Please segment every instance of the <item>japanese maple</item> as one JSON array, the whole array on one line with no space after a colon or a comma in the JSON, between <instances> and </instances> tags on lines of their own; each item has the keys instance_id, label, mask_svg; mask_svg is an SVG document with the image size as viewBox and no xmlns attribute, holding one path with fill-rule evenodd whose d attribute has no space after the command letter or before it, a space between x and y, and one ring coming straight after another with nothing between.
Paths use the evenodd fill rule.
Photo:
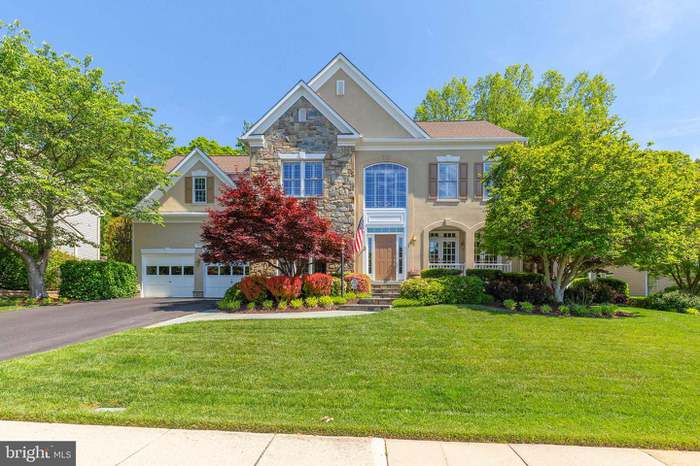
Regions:
<instances>
[{"instance_id":1,"label":"japanese maple","mask_svg":"<svg viewBox=\"0 0 700 466\"><path fill-rule=\"evenodd\" d=\"M218 210L210 210L208 220L203 224L201 237L204 243L203 259L210 263L225 263L238 262L265 263L287 276L297 276L302 274L310 259L322 262L339 262L343 242L348 247L350 240L332 230L331 221L319 216L315 202L311 199L298 199L284 194L279 184L271 182L269 176L265 173L238 179L236 187L225 188L218 200L222 208Z\"/></svg>"}]
</instances>

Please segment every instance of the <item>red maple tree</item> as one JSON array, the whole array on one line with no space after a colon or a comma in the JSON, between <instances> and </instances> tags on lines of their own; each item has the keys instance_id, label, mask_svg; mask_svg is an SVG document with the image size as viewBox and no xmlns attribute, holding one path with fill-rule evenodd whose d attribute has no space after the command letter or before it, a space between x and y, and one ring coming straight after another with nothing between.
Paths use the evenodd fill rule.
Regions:
<instances>
[{"instance_id":1,"label":"red maple tree","mask_svg":"<svg viewBox=\"0 0 700 466\"><path fill-rule=\"evenodd\" d=\"M310 258L322 262L339 262L343 242L349 247L350 240L332 230L330 221L319 216L315 202L310 199L299 199L285 195L278 184L273 184L267 174L258 174L248 178L240 178L235 188L225 188L218 200L223 209L209 211L207 221L203 224L201 237L203 241L203 261L210 263L231 263L235 262L266 263L288 277L302 275Z\"/></svg>"}]
</instances>

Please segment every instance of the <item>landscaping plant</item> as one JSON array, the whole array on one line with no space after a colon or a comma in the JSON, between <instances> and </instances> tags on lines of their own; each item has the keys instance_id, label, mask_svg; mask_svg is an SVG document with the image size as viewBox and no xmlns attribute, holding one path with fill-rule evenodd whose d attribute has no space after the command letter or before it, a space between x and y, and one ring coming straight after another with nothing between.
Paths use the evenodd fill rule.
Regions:
<instances>
[{"instance_id":1,"label":"landscaping plant","mask_svg":"<svg viewBox=\"0 0 700 466\"><path fill-rule=\"evenodd\" d=\"M365 274L357 273L349 273L344 276L345 284L345 291L364 292L371 292L371 280L369 276Z\"/></svg>"},{"instance_id":2,"label":"landscaping plant","mask_svg":"<svg viewBox=\"0 0 700 466\"><path fill-rule=\"evenodd\" d=\"M517 308L518 304L515 300L511 299L507 299L503 301L503 306L512 311L515 311Z\"/></svg>"},{"instance_id":3,"label":"landscaping plant","mask_svg":"<svg viewBox=\"0 0 700 466\"><path fill-rule=\"evenodd\" d=\"M271 310L274 306L274 302L271 300L267 299L262 302L262 308L266 310Z\"/></svg>"},{"instance_id":4,"label":"landscaping plant","mask_svg":"<svg viewBox=\"0 0 700 466\"><path fill-rule=\"evenodd\" d=\"M330 275L322 273L315 273L303 276L303 291L306 296L326 296L331 295L333 286L333 277Z\"/></svg>"},{"instance_id":5,"label":"landscaping plant","mask_svg":"<svg viewBox=\"0 0 700 466\"><path fill-rule=\"evenodd\" d=\"M60 268L61 272L61 282L59 294L67 299L82 300L98 300L131 297L135 296L138 291L136 270L133 265L114 261L94 261L84 260L82 261L68 261L63 263Z\"/></svg>"},{"instance_id":6,"label":"landscaping plant","mask_svg":"<svg viewBox=\"0 0 700 466\"><path fill-rule=\"evenodd\" d=\"M242 278L240 282L240 289L248 302L255 302L262 301L267 296L266 278L259 275L250 275Z\"/></svg>"},{"instance_id":7,"label":"landscaping plant","mask_svg":"<svg viewBox=\"0 0 700 466\"><path fill-rule=\"evenodd\" d=\"M329 296L322 296L318 298L318 304L322 307L326 309L329 309L333 307L334 303L333 299Z\"/></svg>"},{"instance_id":8,"label":"landscaping plant","mask_svg":"<svg viewBox=\"0 0 700 466\"><path fill-rule=\"evenodd\" d=\"M289 304L292 309L299 309L304 306L304 300L300 298L295 298L297 299L292 299Z\"/></svg>"},{"instance_id":9,"label":"landscaping plant","mask_svg":"<svg viewBox=\"0 0 700 466\"><path fill-rule=\"evenodd\" d=\"M318 298L314 296L310 296L310 297L305 298L304 303L307 308L314 308L318 307L319 302L319 298Z\"/></svg>"},{"instance_id":10,"label":"landscaping plant","mask_svg":"<svg viewBox=\"0 0 700 466\"><path fill-rule=\"evenodd\" d=\"M274 299L278 300L289 300L300 296L302 288L302 279L299 277L292 277L281 275L268 278L265 282L265 286Z\"/></svg>"},{"instance_id":11,"label":"landscaping plant","mask_svg":"<svg viewBox=\"0 0 700 466\"><path fill-rule=\"evenodd\" d=\"M281 311L283 311L287 309L289 304L288 303L286 300L282 300L277 303L277 309Z\"/></svg>"},{"instance_id":12,"label":"landscaping plant","mask_svg":"<svg viewBox=\"0 0 700 466\"><path fill-rule=\"evenodd\" d=\"M438 268L432 269L425 269L420 272L421 278L438 278L448 276L462 275L462 271L458 269Z\"/></svg>"},{"instance_id":13,"label":"landscaping plant","mask_svg":"<svg viewBox=\"0 0 700 466\"><path fill-rule=\"evenodd\" d=\"M397 298L392 301L392 306L395 307L417 307L422 306L422 304L419 300L406 298Z\"/></svg>"}]
</instances>

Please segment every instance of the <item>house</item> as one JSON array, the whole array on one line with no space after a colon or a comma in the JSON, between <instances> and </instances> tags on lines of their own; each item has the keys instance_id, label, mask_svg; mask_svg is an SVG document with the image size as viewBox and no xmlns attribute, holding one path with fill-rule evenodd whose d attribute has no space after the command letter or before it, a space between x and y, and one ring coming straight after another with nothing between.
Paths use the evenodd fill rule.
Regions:
<instances>
[{"instance_id":1,"label":"house","mask_svg":"<svg viewBox=\"0 0 700 466\"><path fill-rule=\"evenodd\" d=\"M83 242L75 246L61 246L58 249L79 259L96 260L100 260L100 215L88 212L84 212L67 216L62 221L71 228L82 235L89 243Z\"/></svg>"},{"instance_id":2,"label":"house","mask_svg":"<svg viewBox=\"0 0 700 466\"><path fill-rule=\"evenodd\" d=\"M340 53L307 82L299 81L242 136L249 146L249 157L210 157L198 150L170 161L169 169L176 174L175 183L164 192L155 191L148 196L160 202L165 226L138 223L134 225L133 258L139 272L144 296L221 296L227 287L247 272L246 267L203 264L201 260L200 226L222 184L230 184L244 172L255 173L266 171L279 180L288 195L317 198L320 213L333 221L336 230L352 235L362 217L366 234L366 246L353 263L355 271L367 273L376 281L399 281L425 268L482 268L515 271L527 270L531 266L518 259L497 256L484 249L479 236L485 220L484 202L489 193L482 183L488 152L501 144L527 140L523 137L485 121L416 122L403 111L347 58Z\"/></svg>"}]
</instances>

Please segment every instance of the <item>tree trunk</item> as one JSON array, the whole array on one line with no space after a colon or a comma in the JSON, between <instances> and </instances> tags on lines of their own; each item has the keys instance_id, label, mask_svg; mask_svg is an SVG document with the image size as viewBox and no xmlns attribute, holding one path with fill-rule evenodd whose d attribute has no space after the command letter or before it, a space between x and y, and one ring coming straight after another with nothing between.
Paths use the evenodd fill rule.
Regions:
<instances>
[{"instance_id":1,"label":"tree trunk","mask_svg":"<svg viewBox=\"0 0 700 466\"><path fill-rule=\"evenodd\" d=\"M29 257L25 257L24 260L27 268L29 288L29 298L43 298L48 297L45 284L45 279L46 261L42 260L37 261L33 258Z\"/></svg>"},{"instance_id":2,"label":"tree trunk","mask_svg":"<svg viewBox=\"0 0 700 466\"><path fill-rule=\"evenodd\" d=\"M555 301L558 303L563 303L564 299L564 295L565 289L566 288L562 287L560 283L556 283L552 285Z\"/></svg>"}]
</instances>

